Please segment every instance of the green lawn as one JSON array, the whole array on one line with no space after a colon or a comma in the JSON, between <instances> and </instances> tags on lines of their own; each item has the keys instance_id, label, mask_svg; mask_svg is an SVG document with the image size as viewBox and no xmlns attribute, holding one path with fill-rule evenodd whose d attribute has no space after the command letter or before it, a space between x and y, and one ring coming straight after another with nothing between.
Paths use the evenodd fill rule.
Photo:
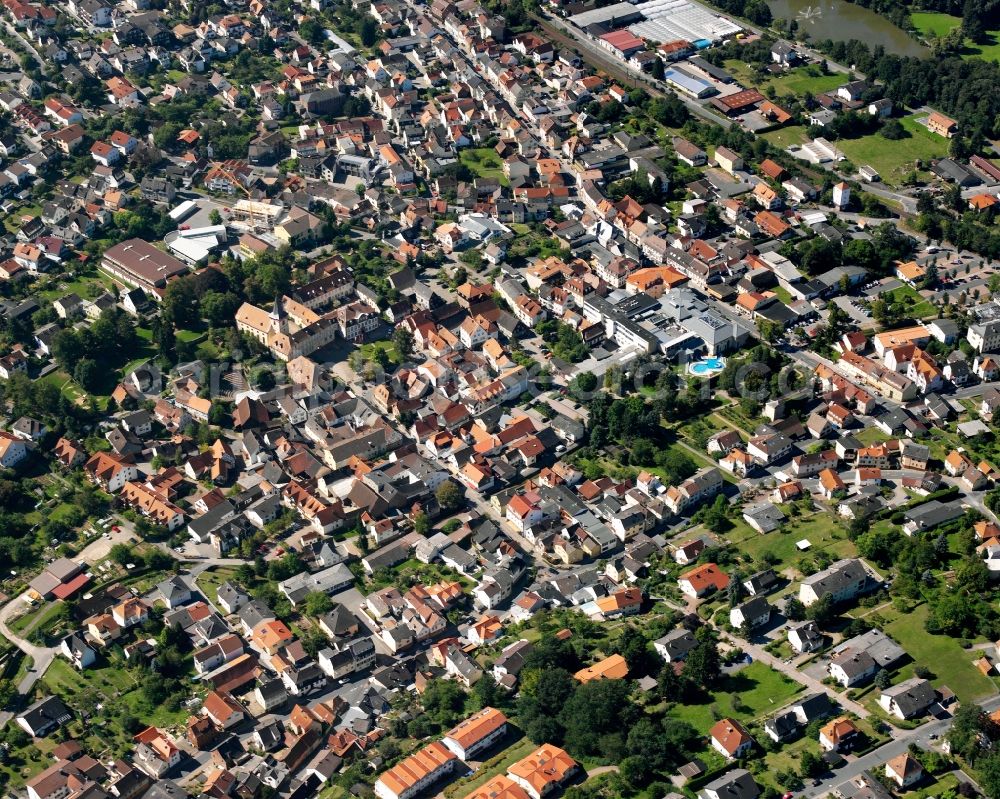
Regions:
<instances>
[{"instance_id":1,"label":"green lawn","mask_svg":"<svg viewBox=\"0 0 1000 799\"><path fill-rule=\"evenodd\" d=\"M111 697L120 692L124 693L135 688L135 683L129 672L122 668L110 665L99 668L91 668L82 673L78 671L63 658L56 657L44 674L44 683L53 692L69 700L71 704L74 697L86 690L96 691L105 696Z\"/></svg>"},{"instance_id":2,"label":"green lawn","mask_svg":"<svg viewBox=\"0 0 1000 799\"><path fill-rule=\"evenodd\" d=\"M790 293L785 289L779 285L768 289L775 294L782 303L788 304L794 301Z\"/></svg>"},{"instance_id":3,"label":"green lawn","mask_svg":"<svg viewBox=\"0 0 1000 799\"><path fill-rule=\"evenodd\" d=\"M747 722L769 715L783 706L801 690L801 686L763 663L754 662L733 675L724 678L717 689L711 693L710 701L700 704L677 704L670 709L669 714L689 723L700 733L706 732L718 718L730 717Z\"/></svg>"},{"instance_id":4,"label":"green lawn","mask_svg":"<svg viewBox=\"0 0 1000 799\"><path fill-rule=\"evenodd\" d=\"M867 446L869 446L890 440L891 436L886 435L882 430L874 426L870 426L859 430L851 430L850 433L859 441Z\"/></svg>"},{"instance_id":5,"label":"green lawn","mask_svg":"<svg viewBox=\"0 0 1000 799\"><path fill-rule=\"evenodd\" d=\"M56 657L43 676L43 682L50 692L63 698L71 707L82 701L85 706L88 701L112 701L116 704L128 706L131 711L144 724L168 728L181 724L191 712L182 706L173 711L166 705L158 706L150 712L146 710L146 702L132 674L120 665L102 659L97 666L78 673L64 658Z\"/></svg>"},{"instance_id":6,"label":"green lawn","mask_svg":"<svg viewBox=\"0 0 1000 799\"><path fill-rule=\"evenodd\" d=\"M910 17L911 23L916 31L923 36L942 37L946 35L961 24L961 17L935 12L911 12Z\"/></svg>"},{"instance_id":7,"label":"green lawn","mask_svg":"<svg viewBox=\"0 0 1000 799\"><path fill-rule=\"evenodd\" d=\"M504 174L502 162L496 152L490 148L471 148L462 150L460 154L460 162L470 169L478 177L497 180L502 186L508 186L509 182Z\"/></svg>"},{"instance_id":8,"label":"green lawn","mask_svg":"<svg viewBox=\"0 0 1000 799\"><path fill-rule=\"evenodd\" d=\"M67 373L61 370L52 371L40 380L50 383L60 390L62 394L70 400L75 402L87 395L75 383Z\"/></svg>"},{"instance_id":9,"label":"green lawn","mask_svg":"<svg viewBox=\"0 0 1000 799\"><path fill-rule=\"evenodd\" d=\"M780 572L791 567L797 572L801 572L798 566L803 560L809 560L820 551L826 551L832 558L841 558L856 555L856 548L848 538L844 529L830 512L819 511L810 516L789 519L780 529L766 534L760 534L748 526L741 517L734 521L734 529L725 536L744 555L748 555L759 561L765 553L777 561L775 568ZM812 544L809 550L800 553L795 544L802 539L808 539Z\"/></svg>"},{"instance_id":10,"label":"green lawn","mask_svg":"<svg viewBox=\"0 0 1000 799\"><path fill-rule=\"evenodd\" d=\"M904 284L895 289L882 295L886 301L895 302L902 302L907 309L907 313L917 319L924 319L937 316L937 310L933 304L924 298L912 287Z\"/></svg>"},{"instance_id":11,"label":"green lawn","mask_svg":"<svg viewBox=\"0 0 1000 799\"><path fill-rule=\"evenodd\" d=\"M218 589L221 584L229 580L233 580L237 570L234 566L221 566L209 569L199 575L196 579L196 584L198 588L212 603L216 602Z\"/></svg>"},{"instance_id":12,"label":"green lawn","mask_svg":"<svg viewBox=\"0 0 1000 799\"><path fill-rule=\"evenodd\" d=\"M960 17L942 13L928 12L914 12L910 14L911 22L918 33L928 40L944 37L960 25L962 21ZM986 31L983 43L976 43L966 40L961 52L963 58L979 58L987 60L1000 60L1000 31Z\"/></svg>"},{"instance_id":13,"label":"green lawn","mask_svg":"<svg viewBox=\"0 0 1000 799\"><path fill-rule=\"evenodd\" d=\"M538 747L529 739L524 737L498 754L485 761L473 774L464 779L457 780L444 788L443 795L448 799L460 796L466 796L492 778L500 774L505 774L510 766L532 753Z\"/></svg>"},{"instance_id":14,"label":"green lawn","mask_svg":"<svg viewBox=\"0 0 1000 799\"><path fill-rule=\"evenodd\" d=\"M813 95L830 91L843 84L847 77L842 74L822 75L813 67L806 67L794 70L770 81L775 88L779 96L790 94L800 95L805 94Z\"/></svg>"},{"instance_id":15,"label":"green lawn","mask_svg":"<svg viewBox=\"0 0 1000 799\"><path fill-rule=\"evenodd\" d=\"M927 666L936 676L932 681L935 686L946 685L954 691L960 701L964 702L996 694L996 686L989 678L981 674L973 664L973 660L978 656L975 651L963 649L956 639L941 635L932 635L926 631L925 624L929 610L927 605L921 605L909 613L900 616L886 625L884 631L904 648L916 664Z\"/></svg>"},{"instance_id":16,"label":"green lawn","mask_svg":"<svg viewBox=\"0 0 1000 799\"><path fill-rule=\"evenodd\" d=\"M199 343L205 339L207 334L204 332L199 332L186 329L178 329L176 332L176 339L181 342L194 344Z\"/></svg>"},{"instance_id":17,"label":"green lawn","mask_svg":"<svg viewBox=\"0 0 1000 799\"><path fill-rule=\"evenodd\" d=\"M775 788L780 796L785 789L784 785L779 784L775 776L780 773L799 773L801 769L801 756L807 750L818 756L822 754L818 741L805 737L801 737L796 740L782 745L778 751L764 753L764 760L767 769L754 776L758 783L769 785Z\"/></svg>"},{"instance_id":18,"label":"green lawn","mask_svg":"<svg viewBox=\"0 0 1000 799\"><path fill-rule=\"evenodd\" d=\"M761 137L776 147L784 149L794 145L800 145L804 143L808 140L805 127L801 125L793 125L775 129L762 133Z\"/></svg>"},{"instance_id":19,"label":"green lawn","mask_svg":"<svg viewBox=\"0 0 1000 799\"><path fill-rule=\"evenodd\" d=\"M773 86L779 96L808 94L813 95L829 91L847 82L844 74L822 74L816 65L800 67L779 75L759 78L746 63L738 59L729 59L724 62L725 69L730 72L739 83L745 86L754 86L763 91L769 86Z\"/></svg>"},{"instance_id":20,"label":"green lawn","mask_svg":"<svg viewBox=\"0 0 1000 799\"><path fill-rule=\"evenodd\" d=\"M375 361L377 352L383 352L390 365L397 365L401 363L402 359L396 346L392 340L380 340L362 344L360 348L363 358L367 361Z\"/></svg>"},{"instance_id":21,"label":"green lawn","mask_svg":"<svg viewBox=\"0 0 1000 799\"><path fill-rule=\"evenodd\" d=\"M23 615L11 622L10 627L16 632L20 634L31 629L35 629L44 628L48 623L62 612L63 603L59 601L48 603L31 612Z\"/></svg>"},{"instance_id":22,"label":"green lawn","mask_svg":"<svg viewBox=\"0 0 1000 799\"><path fill-rule=\"evenodd\" d=\"M897 186L915 167L916 160L927 161L947 155L949 148L948 140L929 131L911 115L900 120L909 137L896 141L887 139L877 133L854 139L839 139L835 145L857 166L870 165L878 172L884 182Z\"/></svg>"}]
</instances>

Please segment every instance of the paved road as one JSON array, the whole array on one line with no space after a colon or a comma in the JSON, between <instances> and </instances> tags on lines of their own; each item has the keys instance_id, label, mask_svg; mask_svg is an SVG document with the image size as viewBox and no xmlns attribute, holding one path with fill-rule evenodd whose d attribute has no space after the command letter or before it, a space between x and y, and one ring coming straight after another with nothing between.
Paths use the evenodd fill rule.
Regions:
<instances>
[{"instance_id":1,"label":"paved road","mask_svg":"<svg viewBox=\"0 0 1000 799\"><path fill-rule=\"evenodd\" d=\"M12 642L24 653L33 659L33 665L32 670L28 671L17 687L19 693L23 695L30 693L35 683L42 675L54 658L57 650L54 648L38 646L16 634L8 625L11 620L22 613L25 608L27 600L27 595L23 594L10 602L0 610L0 632L6 638Z\"/></svg>"},{"instance_id":2,"label":"paved road","mask_svg":"<svg viewBox=\"0 0 1000 799\"><path fill-rule=\"evenodd\" d=\"M946 734L952 723L951 719L929 721L915 730L903 732L892 740L868 754L853 760L833 774L821 779L821 785L807 788L798 795L807 799L814 799L831 793L836 787L861 775L863 771L872 770L877 774L879 767L892 758L907 751L912 743L923 749L930 749L934 744L934 740L941 738ZM984 710L991 712L1000 708L1000 696L981 703Z\"/></svg>"}]
</instances>

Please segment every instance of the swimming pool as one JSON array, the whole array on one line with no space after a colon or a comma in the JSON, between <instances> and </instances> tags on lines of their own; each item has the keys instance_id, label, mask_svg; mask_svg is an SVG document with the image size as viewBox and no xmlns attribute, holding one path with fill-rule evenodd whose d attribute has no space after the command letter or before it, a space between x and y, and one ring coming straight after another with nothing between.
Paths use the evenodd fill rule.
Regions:
<instances>
[{"instance_id":1,"label":"swimming pool","mask_svg":"<svg viewBox=\"0 0 1000 799\"><path fill-rule=\"evenodd\" d=\"M722 370L725 365L725 359L718 357L707 357L689 365L688 369L691 374L702 376L708 375Z\"/></svg>"}]
</instances>

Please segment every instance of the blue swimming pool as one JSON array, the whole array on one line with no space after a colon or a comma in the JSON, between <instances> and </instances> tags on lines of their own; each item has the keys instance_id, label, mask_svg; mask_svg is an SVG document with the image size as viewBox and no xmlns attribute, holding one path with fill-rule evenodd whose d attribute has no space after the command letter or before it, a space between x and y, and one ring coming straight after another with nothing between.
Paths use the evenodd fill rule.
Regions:
<instances>
[{"instance_id":1,"label":"blue swimming pool","mask_svg":"<svg viewBox=\"0 0 1000 799\"><path fill-rule=\"evenodd\" d=\"M717 357L707 357L690 365L689 370L692 374L704 376L716 372L721 371L725 365L725 359Z\"/></svg>"}]
</instances>

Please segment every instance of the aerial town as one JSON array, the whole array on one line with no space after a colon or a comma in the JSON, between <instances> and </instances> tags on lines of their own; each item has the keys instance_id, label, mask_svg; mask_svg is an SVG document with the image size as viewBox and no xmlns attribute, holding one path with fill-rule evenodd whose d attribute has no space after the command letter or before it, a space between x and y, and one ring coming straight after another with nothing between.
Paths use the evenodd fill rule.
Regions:
<instances>
[{"instance_id":1,"label":"aerial town","mask_svg":"<svg viewBox=\"0 0 1000 799\"><path fill-rule=\"evenodd\" d=\"M1000 69L1000 10L987 2L806 6L783 0L370 0L0 0L0 799L997 799L1000 794Z\"/></svg>"}]
</instances>

